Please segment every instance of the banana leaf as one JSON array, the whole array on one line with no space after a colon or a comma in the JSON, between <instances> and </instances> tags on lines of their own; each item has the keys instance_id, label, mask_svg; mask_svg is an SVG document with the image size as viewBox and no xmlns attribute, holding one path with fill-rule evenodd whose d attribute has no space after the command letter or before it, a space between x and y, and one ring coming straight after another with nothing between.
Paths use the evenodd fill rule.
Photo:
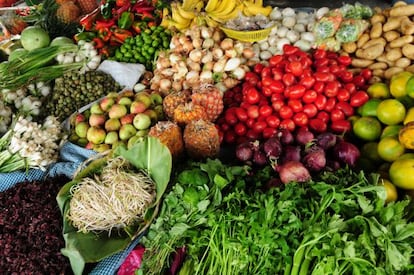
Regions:
<instances>
[{"instance_id":1,"label":"banana leaf","mask_svg":"<svg viewBox=\"0 0 414 275\"><path fill-rule=\"evenodd\" d=\"M63 218L63 235L65 242L65 248L61 249L62 254L69 258L72 269L75 275L79 275L83 273L86 263L94 263L123 250L136 238L145 231L157 214L160 200L166 189L170 178L172 166L172 158L170 152L167 147L160 143L157 138L148 137L141 142L139 142L129 149L119 147L112 153L92 161L69 182L61 188L56 198L59 207ZM91 232L87 233L78 232L71 224L66 217L69 210L69 205L71 197L70 192L71 187L75 185L84 177L91 176L96 173L99 174L101 170L106 164L106 160L114 156L122 156L138 169L144 169L156 184L156 199L152 206L147 209L143 223L127 227L115 234L106 232L98 233Z\"/></svg>"}]
</instances>

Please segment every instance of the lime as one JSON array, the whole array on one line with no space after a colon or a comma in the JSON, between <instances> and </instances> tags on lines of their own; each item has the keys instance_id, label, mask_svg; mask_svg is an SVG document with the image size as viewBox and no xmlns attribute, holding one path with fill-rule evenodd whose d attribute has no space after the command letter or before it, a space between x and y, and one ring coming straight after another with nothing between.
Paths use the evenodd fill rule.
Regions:
<instances>
[{"instance_id":1,"label":"lime","mask_svg":"<svg viewBox=\"0 0 414 275\"><path fill-rule=\"evenodd\" d=\"M413 74L407 71L403 71L399 73L398 73L393 76L392 76L390 84L390 92L393 97L397 98L405 96L407 94L406 89L406 85L408 81L413 75Z\"/></svg>"},{"instance_id":2,"label":"lime","mask_svg":"<svg viewBox=\"0 0 414 275\"><path fill-rule=\"evenodd\" d=\"M385 99L378 105L377 110L377 116L379 120L383 123L387 125L395 125L403 122L404 119L406 114L406 109L404 105L399 101L396 99Z\"/></svg>"},{"instance_id":3,"label":"lime","mask_svg":"<svg viewBox=\"0 0 414 275\"><path fill-rule=\"evenodd\" d=\"M382 131L382 127L380 122L379 122L377 118L368 116L366 117L362 117L356 120L353 125L353 131L356 136L361 139L367 141L373 141L377 140L380 136Z\"/></svg>"},{"instance_id":4,"label":"lime","mask_svg":"<svg viewBox=\"0 0 414 275\"><path fill-rule=\"evenodd\" d=\"M376 117L377 115L377 108L381 101L380 99L372 98L374 99L369 99L365 104L361 106L359 111L361 116L372 116Z\"/></svg>"},{"instance_id":5,"label":"lime","mask_svg":"<svg viewBox=\"0 0 414 275\"><path fill-rule=\"evenodd\" d=\"M391 162L397 160L401 155L405 153L405 149L403 145L399 142L398 138L394 137L387 137L382 139L381 139L378 144L378 153L381 158L386 161Z\"/></svg>"},{"instance_id":6,"label":"lime","mask_svg":"<svg viewBox=\"0 0 414 275\"><path fill-rule=\"evenodd\" d=\"M389 125L384 128L381 134L380 139L382 139L386 137L398 137L400 129L404 126L400 125Z\"/></svg>"},{"instance_id":7,"label":"lime","mask_svg":"<svg viewBox=\"0 0 414 275\"><path fill-rule=\"evenodd\" d=\"M367 92L371 99L372 98L383 99L391 97L390 96L390 90L388 85L384 83L380 82L379 82L372 84L367 90Z\"/></svg>"}]
</instances>

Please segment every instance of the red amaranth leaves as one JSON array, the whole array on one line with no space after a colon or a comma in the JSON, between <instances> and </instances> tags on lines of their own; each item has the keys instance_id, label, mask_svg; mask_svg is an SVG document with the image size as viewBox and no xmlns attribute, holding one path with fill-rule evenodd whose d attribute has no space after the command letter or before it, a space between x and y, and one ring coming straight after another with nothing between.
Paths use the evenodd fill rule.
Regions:
<instances>
[{"instance_id":1,"label":"red amaranth leaves","mask_svg":"<svg viewBox=\"0 0 414 275\"><path fill-rule=\"evenodd\" d=\"M60 249L65 246L62 234L62 220L56 200L56 196L61 186L69 180L64 177L58 177L40 181L26 182L20 183L5 191L0 193L0 270L6 274L65 274L69 269L69 260L60 253Z\"/></svg>"}]
</instances>

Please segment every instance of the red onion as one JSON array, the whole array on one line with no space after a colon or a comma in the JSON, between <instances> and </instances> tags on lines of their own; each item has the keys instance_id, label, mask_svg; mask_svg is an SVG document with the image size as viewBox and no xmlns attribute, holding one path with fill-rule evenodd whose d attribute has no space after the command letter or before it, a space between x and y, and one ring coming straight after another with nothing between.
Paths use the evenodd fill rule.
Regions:
<instances>
[{"instance_id":1,"label":"red onion","mask_svg":"<svg viewBox=\"0 0 414 275\"><path fill-rule=\"evenodd\" d=\"M334 157L338 160L352 167L354 167L356 163L356 162L360 156L360 152L359 149L353 144L342 140L334 146L333 151Z\"/></svg>"},{"instance_id":2,"label":"red onion","mask_svg":"<svg viewBox=\"0 0 414 275\"><path fill-rule=\"evenodd\" d=\"M316 139L317 144L325 150L332 148L337 142L337 137L335 134L328 132L324 132L326 133L322 133L317 136Z\"/></svg>"},{"instance_id":3,"label":"red onion","mask_svg":"<svg viewBox=\"0 0 414 275\"><path fill-rule=\"evenodd\" d=\"M297 161L289 161L281 165L276 166L276 169L279 174L282 183L286 184L290 182L305 182L310 180L311 178L309 171L306 168L301 162Z\"/></svg>"},{"instance_id":4,"label":"red onion","mask_svg":"<svg viewBox=\"0 0 414 275\"><path fill-rule=\"evenodd\" d=\"M302 160L306 168L307 168L311 171L313 171L317 172L322 170L326 165L326 159L325 152L322 150L313 150L305 155Z\"/></svg>"},{"instance_id":5,"label":"red onion","mask_svg":"<svg viewBox=\"0 0 414 275\"><path fill-rule=\"evenodd\" d=\"M249 141L238 145L235 150L237 159L243 162L245 162L251 160L253 156L253 149Z\"/></svg>"},{"instance_id":6,"label":"red onion","mask_svg":"<svg viewBox=\"0 0 414 275\"><path fill-rule=\"evenodd\" d=\"M308 130L302 127L297 130L295 139L297 143L301 145L305 145L314 140L314 134Z\"/></svg>"},{"instance_id":7,"label":"red onion","mask_svg":"<svg viewBox=\"0 0 414 275\"><path fill-rule=\"evenodd\" d=\"M268 139L263 143L263 149L267 157L273 158L277 158L281 155L282 151L282 146L280 141L279 138L275 137L272 137Z\"/></svg>"}]
</instances>

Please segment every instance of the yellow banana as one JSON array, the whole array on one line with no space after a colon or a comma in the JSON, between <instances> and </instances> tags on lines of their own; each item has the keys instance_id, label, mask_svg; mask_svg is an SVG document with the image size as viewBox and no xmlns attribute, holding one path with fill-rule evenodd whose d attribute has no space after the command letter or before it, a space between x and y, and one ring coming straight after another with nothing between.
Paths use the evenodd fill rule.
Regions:
<instances>
[{"instance_id":1,"label":"yellow banana","mask_svg":"<svg viewBox=\"0 0 414 275\"><path fill-rule=\"evenodd\" d=\"M205 11L208 13L212 12L212 11L216 10L219 2L219 0L208 0L207 5L205 7Z\"/></svg>"},{"instance_id":2,"label":"yellow banana","mask_svg":"<svg viewBox=\"0 0 414 275\"><path fill-rule=\"evenodd\" d=\"M179 11L176 5L172 5L171 8L171 16L172 20L178 23L179 24L185 24L191 21L191 19L183 17L183 16Z\"/></svg>"},{"instance_id":3,"label":"yellow banana","mask_svg":"<svg viewBox=\"0 0 414 275\"><path fill-rule=\"evenodd\" d=\"M246 1L244 2L245 8L244 6L243 13L247 16L254 16L258 14L263 14L261 15L268 16L271 12L273 7L269 6L264 7L251 2Z\"/></svg>"},{"instance_id":4,"label":"yellow banana","mask_svg":"<svg viewBox=\"0 0 414 275\"><path fill-rule=\"evenodd\" d=\"M185 10L189 11L193 9L194 9L195 6L199 0L183 0L182 2L182 6Z\"/></svg>"},{"instance_id":5,"label":"yellow banana","mask_svg":"<svg viewBox=\"0 0 414 275\"><path fill-rule=\"evenodd\" d=\"M193 11L189 11L184 9L183 8L180 4L176 4L176 7L177 11L180 15L180 17L182 17L186 19L191 20L196 16L194 12Z\"/></svg>"},{"instance_id":6,"label":"yellow banana","mask_svg":"<svg viewBox=\"0 0 414 275\"><path fill-rule=\"evenodd\" d=\"M195 11L200 12L201 12L201 11L204 7L204 2L202 1L198 1L194 7Z\"/></svg>"},{"instance_id":7,"label":"yellow banana","mask_svg":"<svg viewBox=\"0 0 414 275\"><path fill-rule=\"evenodd\" d=\"M211 14L211 17L216 21L223 23L229 20L236 18L243 10L243 4L239 4L229 13L221 15L215 14Z\"/></svg>"},{"instance_id":8,"label":"yellow banana","mask_svg":"<svg viewBox=\"0 0 414 275\"><path fill-rule=\"evenodd\" d=\"M221 4L219 7L217 10L212 12L212 14L213 14L217 17L225 16L232 12L236 7L236 2L234 1L230 1L222 0L222 3L226 3L228 4L223 7L225 8L220 9L219 8L221 8Z\"/></svg>"},{"instance_id":9,"label":"yellow banana","mask_svg":"<svg viewBox=\"0 0 414 275\"><path fill-rule=\"evenodd\" d=\"M171 19L170 23L172 27L174 27L179 30L182 31L186 29L190 26L192 21L188 20L185 22L179 22L172 20Z\"/></svg>"},{"instance_id":10,"label":"yellow banana","mask_svg":"<svg viewBox=\"0 0 414 275\"><path fill-rule=\"evenodd\" d=\"M218 22L213 19L208 15L206 15L205 18L205 20L208 26L211 27L216 27L220 24Z\"/></svg>"},{"instance_id":11,"label":"yellow banana","mask_svg":"<svg viewBox=\"0 0 414 275\"><path fill-rule=\"evenodd\" d=\"M254 3L259 6L263 6L263 0L255 0Z\"/></svg>"}]
</instances>

